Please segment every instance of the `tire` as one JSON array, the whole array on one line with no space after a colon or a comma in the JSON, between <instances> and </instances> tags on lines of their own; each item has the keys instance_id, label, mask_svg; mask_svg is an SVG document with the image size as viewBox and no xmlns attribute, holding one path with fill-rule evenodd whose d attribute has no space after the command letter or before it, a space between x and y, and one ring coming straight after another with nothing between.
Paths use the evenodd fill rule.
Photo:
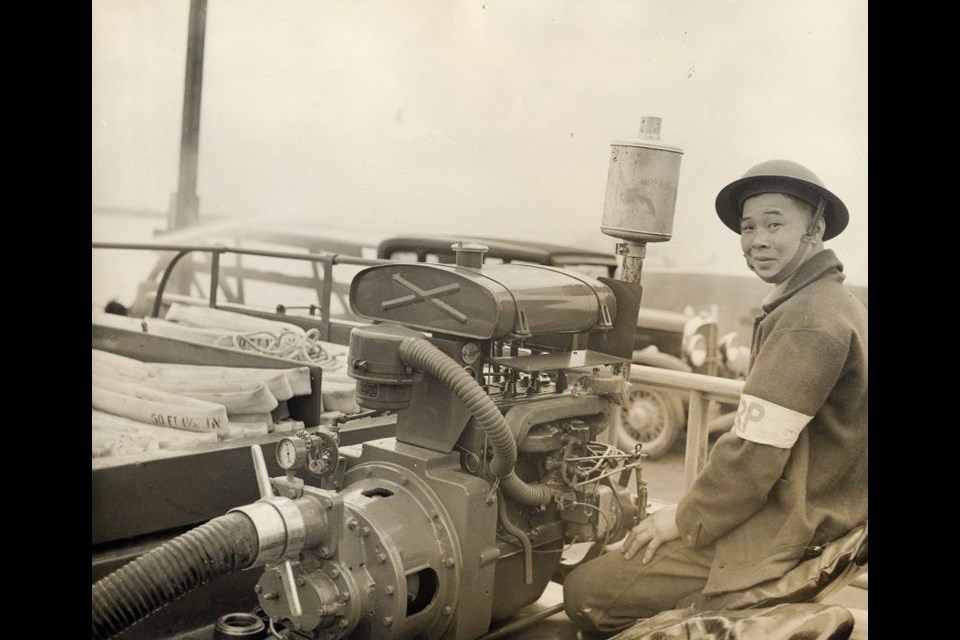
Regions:
<instances>
[{"instance_id":1,"label":"tire","mask_svg":"<svg viewBox=\"0 0 960 640\"><path fill-rule=\"evenodd\" d=\"M650 459L660 458L672 449L685 425L685 409L680 396L670 392L634 383L630 391L628 406L622 407L614 413L613 425L616 445L623 450L632 451L638 443L642 445L642 451L648 454Z\"/></svg>"}]
</instances>

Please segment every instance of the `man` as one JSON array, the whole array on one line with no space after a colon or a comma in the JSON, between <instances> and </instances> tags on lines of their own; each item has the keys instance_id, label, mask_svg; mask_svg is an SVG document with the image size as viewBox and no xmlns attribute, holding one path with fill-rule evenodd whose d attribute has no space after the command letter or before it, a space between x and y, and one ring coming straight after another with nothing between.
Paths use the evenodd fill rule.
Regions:
<instances>
[{"instance_id":1,"label":"man","mask_svg":"<svg viewBox=\"0 0 960 640\"><path fill-rule=\"evenodd\" d=\"M564 595L567 614L586 631L604 637L665 610L693 606L701 611L719 608L732 595L762 583L773 583L810 556L867 520L867 315L864 306L843 287L842 263L822 242L838 235L848 225L847 207L809 169L788 160L773 160L757 165L721 190L716 200L716 213L725 225L738 234L747 266L763 280L776 286L762 303L762 314L755 320L750 366L733 429L718 438L700 475L678 505L660 509L631 530L620 547L574 570L565 580Z\"/></svg>"}]
</instances>

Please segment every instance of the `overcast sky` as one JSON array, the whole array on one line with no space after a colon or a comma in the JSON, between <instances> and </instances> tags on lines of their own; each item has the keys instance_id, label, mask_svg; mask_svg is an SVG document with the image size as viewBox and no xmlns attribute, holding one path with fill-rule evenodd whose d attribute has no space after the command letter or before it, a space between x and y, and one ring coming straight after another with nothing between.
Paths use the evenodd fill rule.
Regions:
<instances>
[{"instance_id":1,"label":"overcast sky","mask_svg":"<svg viewBox=\"0 0 960 640\"><path fill-rule=\"evenodd\" d=\"M684 150L672 241L648 245L648 265L746 275L737 238L716 219L713 204L717 191L757 162L785 157L809 166L848 205L852 219L846 232L826 245L838 253L853 284L867 285L867 0L604 0L475 0L208 0L200 137L199 215L302 219L316 229L343 227L391 231L445 231L540 239L613 251L616 240L600 233L611 141L636 135L642 115L662 117L662 141ZM166 211L177 181L189 0L94 0L92 4L92 207Z\"/></svg>"}]
</instances>

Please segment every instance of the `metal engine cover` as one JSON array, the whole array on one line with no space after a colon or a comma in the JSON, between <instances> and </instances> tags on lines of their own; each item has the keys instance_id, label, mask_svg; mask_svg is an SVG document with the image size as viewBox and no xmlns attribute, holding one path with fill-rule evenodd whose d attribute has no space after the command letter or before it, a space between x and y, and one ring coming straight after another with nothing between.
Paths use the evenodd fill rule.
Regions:
<instances>
[{"instance_id":1,"label":"metal engine cover","mask_svg":"<svg viewBox=\"0 0 960 640\"><path fill-rule=\"evenodd\" d=\"M419 329L482 340L589 331L595 328L610 328L616 316L616 298L611 289L597 280L574 272L540 265L502 264L472 268L441 264L412 264L402 263L370 267L360 272L351 282L350 299L352 311L368 318L402 324Z\"/></svg>"}]
</instances>

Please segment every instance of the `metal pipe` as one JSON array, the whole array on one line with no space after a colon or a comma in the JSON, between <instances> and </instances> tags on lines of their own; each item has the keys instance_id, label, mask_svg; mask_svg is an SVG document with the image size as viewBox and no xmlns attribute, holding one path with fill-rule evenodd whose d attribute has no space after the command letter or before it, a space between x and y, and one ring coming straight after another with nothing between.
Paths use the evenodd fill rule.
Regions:
<instances>
[{"instance_id":1,"label":"metal pipe","mask_svg":"<svg viewBox=\"0 0 960 640\"><path fill-rule=\"evenodd\" d=\"M177 229L193 225L198 222L198 208L197 183L200 115L206 15L207 11L207 0L191 0L190 5L181 131L181 142L178 187L175 205L172 217L168 224L168 229Z\"/></svg>"},{"instance_id":2,"label":"metal pipe","mask_svg":"<svg viewBox=\"0 0 960 640\"><path fill-rule=\"evenodd\" d=\"M690 489L706 462L708 441L707 420L709 401L705 400L700 392L696 390L689 390L688 415L685 454L685 489Z\"/></svg>"},{"instance_id":3,"label":"metal pipe","mask_svg":"<svg viewBox=\"0 0 960 640\"><path fill-rule=\"evenodd\" d=\"M744 384L743 380L737 380L664 369L643 365L631 364L631 379L642 383L651 384L682 390L693 390L716 395L732 402L737 402L742 391Z\"/></svg>"},{"instance_id":4,"label":"metal pipe","mask_svg":"<svg viewBox=\"0 0 960 640\"><path fill-rule=\"evenodd\" d=\"M179 252L170 262L164 271L158 286L151 315L155 318L159 317L160 309L162 305L162 299L163 293L174 267L182 258L190 253L190 249Z\"/></svg>"},{"instance_id":5,"label":"metal pipe","mask_svg":"<svg viewBox=\"0 0 960 640\"><path fill-rule=\"evenodd\" d=\"M524 582L529 585L533 583L533 555L532 544L527 534L510 520L506 508L506 504L504 496L501 491L498 500L498 514L501 525L505 531L516 538L520 543L523 551L524 563Z\"/></svg>"},{"instance_id":6,"label":"metal pipe","mask_svg":"<svg viewBox=\"0 0 960 640\"><path fill-rule=\"evenodd\" d=\"M212 253L211 260L210 280L209 293L209 303L211 307L216 307L217 303L217 297L219 285L220 265L220 258L221 254L220 250Z\"/></svg>"},{"instance_id":7,"label":"metal pipe","mask_svg":"<svg viewBox=\"0 0 960 640\"><path fill-rule=\"evenodd\" d=\"M626 282L637 284L641 282L642 267L646 251L646 243L638 242L625 242L617 245L617 251L619 255L623 256L623 265L622 274L620 279Z\"/></svg>"},{"instance_id":8,"label":"metal pipe","mask_svg":"<svg viewBox=\"0 0 960 640\"><path fill-rule=\"evenodd\" d=\"M364 258L331 254L323 252L313 253L299 253L228 247L221 245L198 245L155 243L132 243L92 242L93 249L142 250L171 251L196 251L228 253L266 257L284 258L316 262L323 262L329 260L334 264L345 264L363 266L372 266L382 264L396 264L396 261L382 259Z\"/></svg>"},{"instance_id":9,"label":"metal pipe","mask_svg":"<svg viewBox=\"0 0 960 640\"><path fill-rule=\"evenodd\" d=\"M477 640L493 640L507 636L520 630L529 627L535 623L550 617L564 610L564 604L561 602L541 611L511 623L491 632L479 637Z\"/></svg>"}]
</instances>

